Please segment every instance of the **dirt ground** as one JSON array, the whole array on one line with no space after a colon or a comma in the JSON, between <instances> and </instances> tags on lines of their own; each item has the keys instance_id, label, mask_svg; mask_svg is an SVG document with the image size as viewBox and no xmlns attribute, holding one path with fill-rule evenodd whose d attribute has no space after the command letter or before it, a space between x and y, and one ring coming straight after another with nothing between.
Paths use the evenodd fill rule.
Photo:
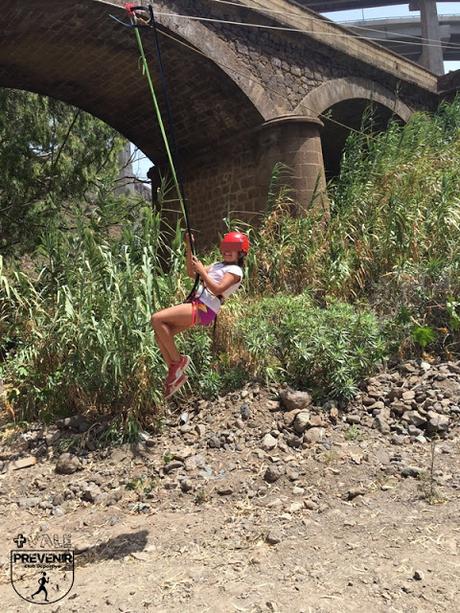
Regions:
<instances>
[{"instance_id":1,"label":"dirt ground","mask_svg":"<svg viewBox=\"0 0 460 613\"><path fill-rule=\"evenodd\" d=\"M460 440L458 427L436 445L416 443L397 445L374 428L353 428L343 422L325 424L326 440L299 448L263 450L260 438L273 427L273 400L261 393L252 405L253 422L238 450L232 444L217 448L209 445L209 434L230 426L228 406L219 419L203 419L210 407L189 414L189 424L202 424L196 433L179 426L179 413L172 415L169 427L146 444L118 447L86 454L82 469L72 474L55 473L56 456L49 452L34 465L16 470L10 464L0 475L1 558L0 595L2 613L19 613L40 610L39 605L22 600L11 586L9 557L16 535L70 535L76 558L74 586L65 598L44 608L55 613L102 611L140 613L144 611L205 613L255 612L335 613L339 612L428 613L460 611ZM165 473L161 467L166 453L169 461L184 454L184 447L201 456L196 468L183 472L181 465ZM77 492L93 479L100 487L101 497L58 497L72 485ZM286 469L281 478L269 483L264 477L267 467L282 463ZM19 455L13 445L9 464ZM3 461L8 464L8 449L3 448ZM179 484L187 477L189 486Z\"/></svg>"}]
</instances>

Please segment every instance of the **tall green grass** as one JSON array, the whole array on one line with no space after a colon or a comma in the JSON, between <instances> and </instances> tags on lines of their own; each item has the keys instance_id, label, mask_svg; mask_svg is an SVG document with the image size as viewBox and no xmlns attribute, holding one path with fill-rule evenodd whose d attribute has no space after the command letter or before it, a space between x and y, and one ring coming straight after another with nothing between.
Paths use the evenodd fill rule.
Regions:
<instances>
[{"instance_id":1,"label":"tall green grass","mask_svg":"<svg viewBox=\"0 0 460 613\"><path fill-rule=\"evenodd\" d=\"M382 134L371 134L366 128L372 117L365 118L361 133L350 133L342 159L340 176L329 185L330 219L324 224L321 211L312 206L310 214L302 217L289 215L292 197L288 190L281 191L258 230L254 234L254 257L249 260L251 294L299 293L307 287L322 305L333 299L354 303L367 302L379 316L394 318L395 342L414 341L405 343L409 352L417 349L418 330L428 326L434 332L430 348L443 349L447 355L460 351L458 331L460 292L460 97L451 104L443 103L435 115L415 113L405 127L393 122Z\"/></svg>"},{"instance_id":2,"label":"tall green grass","mask_svg":"<svg viewBox=\"0 0 460 613\"><path fill-rule=\"evenodd\" d=\"M349 137L343 158L340 178L331 188L332 221L327 231L330 248L328 253L329 289L346 297L354 297L369 291L374 283L384 275L397 279L399 274L407 268L428 267L436 261L441 268L458 267L460 260L459 234L460 230L460 99L451 104L442 104L435 117L420 113L414 115L405 127L393 123L386 132L373 138L354 133Z\"/></svg>"},{"instance_id":3,"label":"tall green grass","mask_svg":"<svg viewBox=\"0 0 460 613\"><path fill-rule=\"evenodd\" d=\"M0 286L4 293L2 303L4 312L9 314L9 335L3 335L2 343L14 345L2 369L4 378L14 383L9 397L21 410L23 416L67 414L92 408L99 413L128 409L135 415L159 403L162 392L162 377L161 358L150 328L150 317L154 311L169 304L170 297L181 292L180 275L166 274L159 256L159 238L160 216L146 207L140 211L141 218L137 232L131 227L125 227L119 240L111 242L89 227L82 225L76 233L53 232L45 236L37 255L42 264L35 279L17 269L7 277L0 271ZM170 249L171 260L178 263L181 246L174 240Z\"/></svg>"}]
</instances>

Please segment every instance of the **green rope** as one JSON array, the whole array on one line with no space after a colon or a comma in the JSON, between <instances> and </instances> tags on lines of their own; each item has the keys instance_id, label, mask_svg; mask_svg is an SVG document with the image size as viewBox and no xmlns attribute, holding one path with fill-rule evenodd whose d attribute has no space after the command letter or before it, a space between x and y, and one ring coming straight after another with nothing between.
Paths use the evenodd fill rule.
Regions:
<instances>
[{"instance_id":1,"label":"green rope","mask_svg":"<svg viewBox=\"0 0 460 613\"><path fill-rule=\"evenodd\" d=\"M143 67L143 73L147 78L157 117L160 129L163 139L172 173L174 182L178 195L184 217L187 219L187 214L175 167L168 140L162 118L157 98L143 46L140 34L138 28L134 28L137 42L141 56Z\"/></svg>"}]
</instances>

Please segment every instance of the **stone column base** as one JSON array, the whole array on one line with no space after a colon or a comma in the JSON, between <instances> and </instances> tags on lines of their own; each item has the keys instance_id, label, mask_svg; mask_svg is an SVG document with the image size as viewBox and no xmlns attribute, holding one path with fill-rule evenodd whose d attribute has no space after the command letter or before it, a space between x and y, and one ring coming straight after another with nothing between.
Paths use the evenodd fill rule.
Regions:
<instances>
[{"instance_id":1,"label":"stone column base","mask_svg":"<svg viewBox=\"0 0 460 613\"><path fill-rule=\"evenodd\" d=\"M259 129L259 185L268 187L275 164L280 162L286 165L289 170L282 182L292 188L292 195L298 213L305 212L313 208L319 208L325 212L329 212L329 205L326 193L326 184L320 134L320 128L324 125L319 119L300 116L287 116L273 119L266 122Z\"/></svg>"}]
</instances>

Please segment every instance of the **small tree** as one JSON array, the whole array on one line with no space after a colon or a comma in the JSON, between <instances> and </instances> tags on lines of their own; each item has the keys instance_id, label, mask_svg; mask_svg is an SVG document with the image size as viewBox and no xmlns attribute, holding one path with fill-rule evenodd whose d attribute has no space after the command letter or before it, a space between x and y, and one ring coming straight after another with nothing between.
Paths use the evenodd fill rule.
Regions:
<instances>
[{"instance_id":1,"label":"small tree","mask_svg":"<svg viewBox=\"0 0 460 613\"><path fill-rule=\"evenodd\" d=\"M77 209L91 209L100 198L110 192L118 175L118 154L125 142L113 129L90 115L56 100L17 90L0 89L0 215L0 253L7 254L28 251L34 248L43 230L53 224L66 226Z\"/></svg>"}]
</instances>

